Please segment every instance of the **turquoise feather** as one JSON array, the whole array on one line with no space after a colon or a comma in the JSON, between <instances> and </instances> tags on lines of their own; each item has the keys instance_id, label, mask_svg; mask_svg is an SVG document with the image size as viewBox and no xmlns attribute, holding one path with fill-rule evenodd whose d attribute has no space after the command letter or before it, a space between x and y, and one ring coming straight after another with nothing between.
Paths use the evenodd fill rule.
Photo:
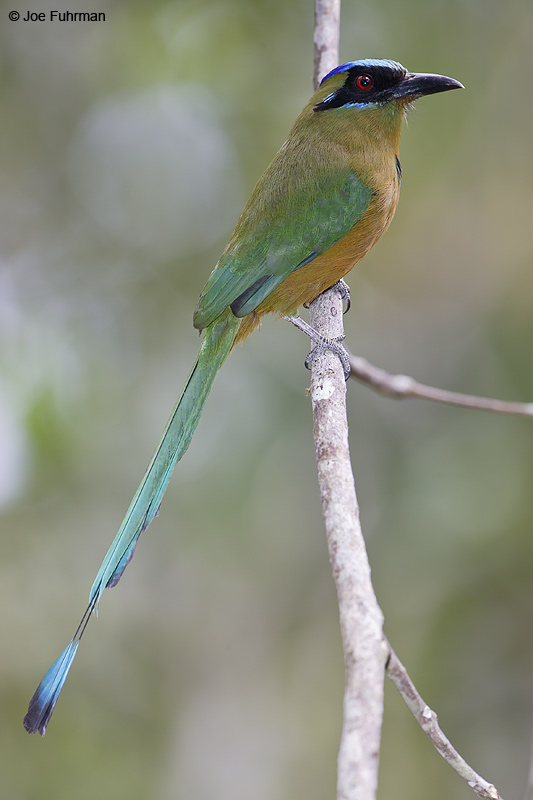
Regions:
<instances>
[{"instance_id":1,"label":"turquoise feather","mask_svg":"<svg viewBox=\"0 0 533 800\"><path fill-rule=\"evenodd\" d=\"M157 514L165 491L175 466L188 448L216 375L233 344L240 322L229 310L206 330L201 350L182 394L171 416L161 440L115 538L105 557L91 589L89 603L81 622L71 642L45 675L32 698L23 724L28 732L44 734L60 692L71 666L87 623L92 613L97 610L103 589L116 586L131 559L140 536Z\"/></svg>"}]
</instances>

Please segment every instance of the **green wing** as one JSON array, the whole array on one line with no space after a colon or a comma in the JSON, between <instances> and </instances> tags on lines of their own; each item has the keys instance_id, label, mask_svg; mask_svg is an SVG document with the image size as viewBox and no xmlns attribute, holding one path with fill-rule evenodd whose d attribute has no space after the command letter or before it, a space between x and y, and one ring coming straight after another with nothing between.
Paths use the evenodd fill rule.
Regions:
<instances>
[{"instance_id":1,"label":"green wing","mask_svg":"<svg viewBox=\"0 0 533 800\"><path fill-rule=\"evenodd\" d=\"M240 217L227 247L212 273L197 304L194 317L195 328L204 329L230 306L235 316L242 317L254 310L287 276L322 253L347 234L368 208L373 192L347 167L334 168L318 155L294 149L290 157L283 147L257 184Z\"/></svg>"}]
</instances>

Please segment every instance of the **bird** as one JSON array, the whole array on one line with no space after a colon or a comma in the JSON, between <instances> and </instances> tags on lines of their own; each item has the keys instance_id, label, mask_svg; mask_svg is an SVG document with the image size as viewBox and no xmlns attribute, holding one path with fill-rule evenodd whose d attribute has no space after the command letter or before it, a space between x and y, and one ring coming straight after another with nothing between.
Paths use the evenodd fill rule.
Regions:
<instances>
[{"instance_id":1,"label":"bird","mask_svg":"<svg viewBox=\"0 0 533 800\"><path fill-rule=\"evenodd\" d=\"M90 618L97 610L103 590L117 585L133 555L140 536L157 514L173 470L188 448L214 380L231 349L248 337L267 313L295 319L300 309L337 283L365 256L391 223L398 202L401 179L399 145L402 122L414 99L463 87L459 81L439 74L411 73L398 62L385 59L365 59L346 62L328 72L296 120L285 141L253 189L224 250L197 302L192 325L204 334L200 352L156 450L92 586L87 608L71 641L44 676L32 698L23 724L27 732L44 734Z\"/></svg>"}]
</instances>

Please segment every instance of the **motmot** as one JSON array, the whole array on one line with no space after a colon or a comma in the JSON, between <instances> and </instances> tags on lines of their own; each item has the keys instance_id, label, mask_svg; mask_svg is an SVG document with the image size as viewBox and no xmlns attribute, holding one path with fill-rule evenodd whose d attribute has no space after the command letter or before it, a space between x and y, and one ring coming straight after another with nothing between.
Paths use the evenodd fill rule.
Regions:
<instances>
[{"instance_id":1,"label":"motmot","mask_svg":"<svg viewBox=\"0 0 533 800\"><path fill-rule=\"evenodd\" d=\"M379 58L345 62L328 73L297 118L287 138L256 185L241 214L226 247L209 278L194 311L193 326L204 333L199 355L145 474L93 583L87 608L70 643L42 679L29 704L23 725L28 732L44 734L90 617L97 610L103 590L117 585L134 553L139 537L156 515L175 466L187 450L216 375L234 345L245 340L267 313L294 318L299 309L339 282L362 259L391 223L398 202L401 178L399 144L402 121L413 101L420 97L463 87L460 82L438 74L409 73L400 63Z\"/></svg>"}]
</instances>

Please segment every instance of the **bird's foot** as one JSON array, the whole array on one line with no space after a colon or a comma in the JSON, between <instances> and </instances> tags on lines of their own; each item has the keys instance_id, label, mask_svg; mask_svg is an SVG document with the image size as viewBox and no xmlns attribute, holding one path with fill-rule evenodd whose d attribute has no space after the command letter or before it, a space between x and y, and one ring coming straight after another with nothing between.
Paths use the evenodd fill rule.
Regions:
<instances>
[{"instance_id":1,"label":"bird's foot","mask_svg":"<svg viewBox=\"0 0 533 800\"><path fill-rule=\"evenodd\" d=\"M342 363L345 379L347 381L351 374L350 358L348 352L342 344L344 336L332 339L327 339L320 334L299 316L283 316L282 318L289 322L303 332L316 343L306 358L304 363L307 369L310 369L310 365L314 357L325 351L330 350L337 354Z\"/></svg>"},{"instance_id":2,"label":"bird's foot","mask_svg":"<svg viewBox=\"0 0 533 800\"><path fill-rule=\"evenodd\" d=\"M351 374L351 369L350 360L348 352L342 343L346 336L341 336L333 339L323 339L315 345L305 358L304 364L307 369L311 369L311 364L314 358L328 350L335 353L339 358L343 368L345 380L347 381Z\"/></svg>"},{"instance_id":3,"label":"bird's foot","mask_svg":"<svg viewBox=\"0 0 533 800\"><path fill-rule=\"evenodd\" d=\"M343 313L345 314L349 311L351 306L350 289L348 284L342 279L341 279L330 288L336 288L340 295L342 300L346 301L346 307ZM305 302L303 305L304 308L308 309L310 304Z\"/></svg>"},{"instance_id":4,"label":"bird's foot","mask_svg":"<svg viewBox=\"0 0 533 800\"><path fill-rule=\"evenodd\" d=\"M345 314L349 311L351 306L350 289L349 285L341 278L334 286L333 288L336 288L340 295L343 301L347 304L343 313Z\"/></svg>"}]
</instances>

